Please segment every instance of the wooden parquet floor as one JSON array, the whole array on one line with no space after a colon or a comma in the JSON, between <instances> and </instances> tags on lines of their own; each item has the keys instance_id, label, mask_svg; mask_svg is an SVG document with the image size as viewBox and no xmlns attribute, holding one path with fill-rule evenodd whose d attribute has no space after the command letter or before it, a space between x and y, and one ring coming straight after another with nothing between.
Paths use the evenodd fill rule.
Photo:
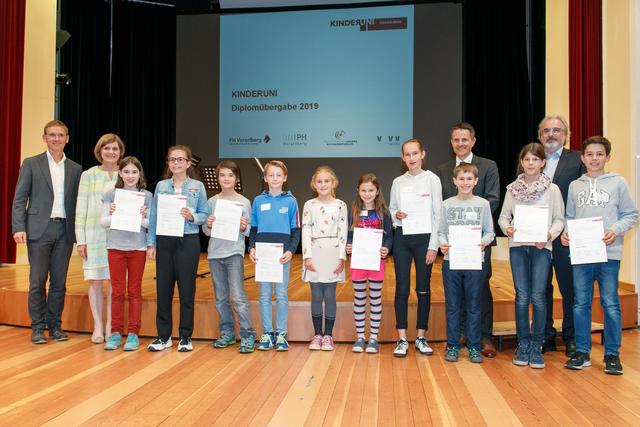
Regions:
<instances>
[{"instance_id":1,"label":"wooden parquet floor","mask_svg":"<svg viewBox=\"0 0 640 427\"><path fill-rule=\"evenodd\" d=\"M30 329L0 325L0 426L62 425L155 426L159 425L274 426L417 426L440 425L480 426L525 425L595 425L640 426L640 330L623 332L622 356L624 376L610 376L603 373L603 350L595 339L591 358L594 365L579 372L563 368L565 357L560 351L545 355L547 368L539 370L512 365L513 348L482 364L470 364L463 349L459 363L444 362L444 344L434 344L435 355L430 357L416 355L412 348L405 360L392 357L392 344L384 344L377 355L351 353L349 345L339 344L334 352L311 352L302 344L294 344L287 353L262 352L241 356L234 347L216 351L208 342L197 341L192 353L179 353L174 347L161 353L108 351L90 343L88 334L71 334L70 341L36 346L29 343Z\"/></svg>"}]
</instances>

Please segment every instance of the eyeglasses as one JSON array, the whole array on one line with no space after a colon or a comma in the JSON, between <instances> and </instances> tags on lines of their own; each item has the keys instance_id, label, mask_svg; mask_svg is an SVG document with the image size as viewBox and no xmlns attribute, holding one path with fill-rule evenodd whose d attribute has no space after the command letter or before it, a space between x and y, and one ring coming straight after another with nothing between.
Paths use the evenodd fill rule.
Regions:
<instances>
[{"instance_id":1,"label":"eyeglasses","mask_svg":"<svg viewBox=\"0 0 640 427\"><path fill-rule=\"evenodd\" d=\"M542 131L543 134L559 134L565 131L564 130L564 129L555 127L557 128L544 128Z\"/></svg>"},{"instance_id":2,"label":"eyeglasses","mask_svg":"<svg viewBox=\"0 0 640 427\"><path fill-rule=\"evenodd\" d=\"M181 157L172 157L168 158L168 160L169 163L177 163L181 164L187 162L188 160L187 158Z\"/></svg>"}]
</instances>

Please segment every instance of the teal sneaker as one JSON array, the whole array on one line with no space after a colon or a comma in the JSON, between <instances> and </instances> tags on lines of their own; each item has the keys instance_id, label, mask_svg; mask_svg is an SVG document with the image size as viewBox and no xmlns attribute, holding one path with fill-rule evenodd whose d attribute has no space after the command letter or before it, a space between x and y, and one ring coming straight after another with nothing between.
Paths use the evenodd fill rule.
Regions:
<instances>
[{"instance_id":1,"label":"teal sneaker","mask_svg":"<svg viewBox=\"0 0 640 427\"><path fill-rule=\"evenodd\" d=\"M124 351L134 351L138 349L139 347L139 339L136 333L129 333L126 341L123 348Z\"/></svg>"},{"instance_id":2,"label":"teal sneaker","mask_svg":"<svg viewBox=\"0 0 640 427\"><path fill-rule=\"evenodd\" d=\"M232 334L223 333L215 342L214 340L213 346L216 348L225 348L235 344L237 342L234 335Z\"/></svg>"},{"instance_id":3,"label":"teal sneaker","mask_svg":"<svg viewBox=\"0 0 640 427\"><path fill-rule=\"evenodd\" d=\"M468 354L470 362L475 363L482 363L483 361L483 357L481 354L479 349L475 348L469 348L468 350Z\"/></svg>"},{"instance_id":4,"label":"teal sneaker","mask_svg":"<svg viewBox=\"0 0 640 427\"><path fill-rule=\"evenodd\" d=\"M274 344L273 333L263 333L259 342L257 346L257 349L261 351L267 351L274 347Z\"/></svg>"},{"instance_id":5,"label":"teal sneaker","mask_svg":"<svg viewBox=\"0 0 640 427\"><path fill-rule=\"evenodd\" d=\"M286 334L285 332L281 332L277 335L275 347L276 351L288 351L289 347L288 343L286 339Z\"/></svg>"},{"instance_id":6,"label":"teal sneaker","mask_svg":"<svg viewBox=\"0 0 640 427\"><path fill-rule=\"evenodd\" d=\"M254 352L255 342L255 337L252 335L247 336L249 337L241 338L241 340L239 349L239 353L245 354Z\"/></svg>"},{"instance_id":7,"label":"teal sneaker","mask_svg":"<svg viewBox=\"0 0 640 427\"><path fill-rule=\"evenodd\" d=\"M106 343L104 347L104 350L115 350L121 345L122 341L122 337L120 333L116 332L115 331L106 341Z\"/></svg>"},{"instance_id":8,"label":"teal sneaker","mask_svg":"<svg viewBox=\"0 0 640 427\"><path fill-rule=\"evenodd\" d=\"M444 358L446 361L453 362L457 362L459 359L459 349L456 348L451 346L447 346Z\"/></svg>"}]
</instances>

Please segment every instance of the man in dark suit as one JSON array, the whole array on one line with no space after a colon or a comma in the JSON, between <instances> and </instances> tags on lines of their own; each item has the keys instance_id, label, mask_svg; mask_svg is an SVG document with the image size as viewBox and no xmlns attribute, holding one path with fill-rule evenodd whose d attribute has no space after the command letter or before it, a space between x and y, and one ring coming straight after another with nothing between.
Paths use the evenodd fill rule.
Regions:
<instances>
[{"instance_id":1,"label":"man in dark suit","mask_svg":"<svg viewBox=\"0 0 640 427\"><path fill-rule=\"evenodd\" d=\"M457 194L457 189L453 182L453 169L461 162L470 163L478 167L478 182L472 193L489 201L492 215L497 211L500 199L500 185L497 164L492 160L477 156L472 153L472 149L476 142L475 131L472 125L463 122L453 126L451 133L451 143L455 158L438 166L434 172L439 176L442 186L442 198L445 200ZM491 262L491 246L487 246L484 251L483 274L482 311L481 317L482 339L482 348L481 352L485 357L494 358L496 353L492 340L493 314L493 301L489 281L492 275ZM464 333L464 315L461 324Z\"/></svg>"},{"instance_id":2,"label":"man in dark suit","mask_svg":"<svg viewBox=\"0 0 640 427\"><path fill-rule=\"evenodd\" d=\"M580 177L586 170L581 160L579 152L568 150L564 146L570 133L566 120L558 114L544 117L538 126L538 137L544 147L546 158L546 164L543 172L559 187L566 207L566 203L569 184ZM543 344L543 353L549 351L556 351L556 331L553 325L553 289L552 280L554 271L562 297L563 311L562 333L565 344L565 354L571 358L575 351L573 313L573 306L574 298L572 269L569 256L569 248L562 245L559 238L553 241L552 266L549 276L546 295L547 303L547 315L545 327L545 340Z\"/></svg>"},{"instance_id":3,"label":"man in dark suit","mask_svg":"<svg viewBox=\"0 0 640 427\"><path fill-rule=\"evenodd\" d=\"M36 156L25 159L21 167L13 201L12 220L13 236L16 243L26 243L30 265L28 302L30 316L32 320L32 332L31 341L36 344L46 344L44 331L46 325L49 329L49 337L57 341L64 341L69 338L61 330L61 315L63 310L66 287L66 279L69 261L75 239L75 213L78 187L82 170L81 166L65 157L64 148L69 141L68 130L63 122L55 120L45 124L43 138L48 150ZM48 275L50 280L48 297L46 291L46 284Z\"/></svg>"}]
</instances>

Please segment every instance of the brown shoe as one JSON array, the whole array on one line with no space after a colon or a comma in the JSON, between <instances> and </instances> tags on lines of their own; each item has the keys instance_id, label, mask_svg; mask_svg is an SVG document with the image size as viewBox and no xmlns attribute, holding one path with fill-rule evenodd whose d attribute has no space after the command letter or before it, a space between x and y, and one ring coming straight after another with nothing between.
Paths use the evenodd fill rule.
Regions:
<instances>
[{"instance_id":1,"label":"brown shoe","mask_svg":"<svg viewBox=\"0 0 640 427\"><path fill-rule=\"evenodd\" d=\"M482 341L482 347L481 354L485 357L489 358L493 358L497 355L496 350L491 340L487 339L486 339Z\"/></svg>"}]
</instances>

